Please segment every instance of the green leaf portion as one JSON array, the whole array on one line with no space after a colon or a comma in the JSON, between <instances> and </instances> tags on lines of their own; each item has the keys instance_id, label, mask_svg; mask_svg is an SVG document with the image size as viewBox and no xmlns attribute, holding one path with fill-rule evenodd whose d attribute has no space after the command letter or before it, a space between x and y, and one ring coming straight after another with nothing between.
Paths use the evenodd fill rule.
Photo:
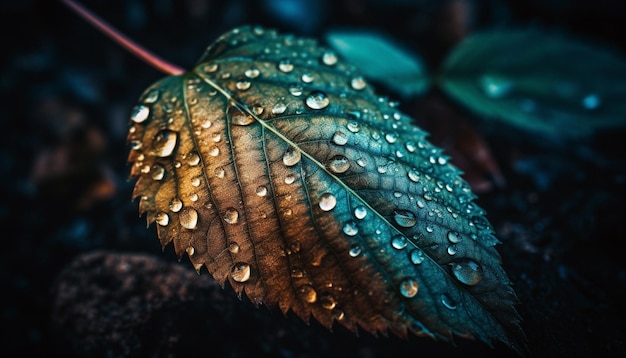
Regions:
<instances>
[{"instance_id":1,"label":"green leaf portion","mask_svg":"<svg viewBox=\"0 0 626 358\"><path fill-rule=\"evenodd\" d=\"M429 87L429 80L425 66L417 54L412 53L382 33L362 30L334 30L326 33L326 40L341 56L354 65L366 76L406 98L424 93Z\"/></svg>"},{"instance_id":2,"label":"green leaf portion","mask_svg":"<svg viewBox=\"0 0 626 358\"><path fill-rule=\"evenodd\" d=\"M574 139L588 136L597 130L625 126L626 117L626 62L622 57L603 48L560 35L536 30L496 30L470 35L452 51L442 67L439 82L444 91L480 116L503 121L511 125L554 138Z\"/></svg>"}]
</instances>

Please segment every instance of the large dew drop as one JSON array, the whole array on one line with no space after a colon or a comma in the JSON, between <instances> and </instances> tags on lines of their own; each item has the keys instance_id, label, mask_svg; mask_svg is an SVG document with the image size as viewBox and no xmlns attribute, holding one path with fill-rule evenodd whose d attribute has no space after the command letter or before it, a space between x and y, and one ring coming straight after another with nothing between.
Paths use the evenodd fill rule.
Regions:
<instances>
[{"instance_id":1,"label":"large dew drop","mask_svg":"<svg viewBox=\"0 0 626 358\"><path fill-rule=\"evenodd\" d=\"M297 164L301 159L301 154L300 150L296 149L297 148L290 147L285 153L283 157L283 163L287 166L293 166Z\"/></svg>"},{"instance_id":2,"label":"large dew drop","mask_svg":"<svg viewBox=\"0 0 626 358\"><path fill-rule=\"evenodd\" d=\"M480 282L483 276L483 271L481 266L477 263L473 261L468 259L464 259L456 262L452 264L452 271L457 280L462 283L468 285L472 286Z\"/></svg>"},{"instance_id":3,"label":"large dew drop","mask_svg":"<svg viewBox=\"0 0 626 358\"><path fill-rule=\"evenodd\" d=\"M411 298L415 296L418 292L418 288L419 286L417 280L413 278L408 278L404 280L400 283L399 291L400 290L401 295L407 298Z\"/></svg>"},{"instance_id":4,"label":"large dew drop","mask_svg":"<svg viewBox=\"0 0 626 358\"><path fill-rule=\"evenodd\" d=\"M181 226L182 226L187 229L195 229L197 226L198 218L198 214L196 210L194 208L190 207L186 207L180 212L179 217L180 222Z\"/></svg>"},{"instance_id":5,"label":"large dew drop","mask_svg":"<svg viewBox=\"0 0 626 358\"><path fill-rule=\"evenodd\" d=\"M249 264L240 262L234 264L231 270L231 276L234 281L239 282L245 282L249 280L250 278L251 272L251 268Z\"/></svg>"},{"instance_id":6,"label":"large dew drop","mask_svg":"<svg viewBox=\"0 0 626 358\"><path fill-rule=\"evenodd\" d=\"M325 108L329 105L330 101L329 99L324 92L318 91L314 91L306 98L305 103L308 107L312 109L317 110Z\"/></svg>"},{"instance_id":7,"label":"large dew drop","mask_svg":"<svg viewBox=\"0 0 626 358\"><path fill-rule=\"evenodd\" d=\"M150 111L149 107L148 107L144 105L139 105L134 107L130 118L133 122L137 123L141 123L143 122L149 117Z\"/></svg>"},{"instance_id":8,"label":"large dew drop","mask_svg":"<svg viewBox=\"0 0 626 358\"><path fill-rule=\"evenodd\" d=\"M319 207L324 211L329 211L333 209L336 205L336 198L333 194L329 193L323 193L320 198Z\"/></svg>"},{"instance_id":9,"label":"large dew drop","mask_svg":"<svg viewBox=\"0 0 626 358\"><path fill-rule=\"evenodd\" d=\"M415 226L417 222L417 219L414 213L410 211L398 209L394 211L394 217L393 215L394 220L399 226L408 228L411 227Z\"/></svg>"},{"instance_id":10,"label":"large dew drop","mask_svg":"<svg viewBox=\"0 0 626 358\"><path fill-rule=\"evenodd\" d=\"M160 157L166 157L170 156L173 152L176 146L177 142L177 133L173 131L167 130L161 130L155 137L153 145L154 150L156 155Z\"/></svg>"},{"instance_id":11,"label":"large dew drop","mask_svg":"<svg viewBox=\"0 0 626 358\"><path fill-rule=\"evenodd\" d=\"M225 212L223 216L224 221L230 224L234 224L238 223L239 213L236 209L232 208L228 208Z\"/></svg>"}]
</instances>

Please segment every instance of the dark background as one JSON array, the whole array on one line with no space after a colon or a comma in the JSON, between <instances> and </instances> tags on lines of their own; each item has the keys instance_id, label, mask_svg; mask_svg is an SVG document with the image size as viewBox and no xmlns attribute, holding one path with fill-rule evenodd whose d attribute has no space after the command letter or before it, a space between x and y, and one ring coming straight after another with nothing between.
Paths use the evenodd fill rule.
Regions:
<instances>
[{"instance_id":1,"label":"dark background","mask_svg":"<svg viewBox=\"0 0 626 358\"><path fill-rule=\"evenodd\" d=\"M205 272L198 277L187 260L178 263L171 247L161 250L154 227L147 228L131 198L133 182L128 180L126 132L129 113L144 88L164 76L119 47L57 1L15 1L0 4L1 47L0 88L0 218L3 245L0 251L1 323L0 356L43 354L47 356L281 356L285 357L348 356L507 356L513 353L497 343L493 350L481 342L457 339L457 347L422 338L373 337L365 332L358 337L337 326L332 334L312 321L308 326L298 318L239 302L230 288L220 289ZM478 204L483 207L503 244L497 247L521 301L519 308L533 356L624 356L626 329L626 267L623 248L626 237L624 214L626 174L624 130L615 130L581 141L559 146L505 125L495 129L435 91L415 98L401 100L401 108L432 134L432 141L448 150L479 194ZM554 29L626 54L626 7L622 1L509 0L391 1L322 0L314 1L212 1L208 0L86 1L81 2L138 42L179 66L190 68L214 39L236 26L253 23L320 40L329 28L343 26L383 30L420 55L434 70L450 48L469 33L482 29L533 25ZM472 159L477 147L488 150L488 161ZM497 186L498 168L506 184ZM381 87L379 93L395 96Z\"/></svg>"}]
</instances>

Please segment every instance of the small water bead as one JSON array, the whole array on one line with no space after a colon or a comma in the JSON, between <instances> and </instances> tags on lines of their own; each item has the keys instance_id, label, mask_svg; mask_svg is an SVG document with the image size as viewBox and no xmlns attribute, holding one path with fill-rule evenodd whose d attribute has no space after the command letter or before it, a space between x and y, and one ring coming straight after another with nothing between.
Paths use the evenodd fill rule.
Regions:
<instances>
[{"instance_id":1,"label":"small water bead","mask_svg":"<svg viewBox=\"0 0 626 358\"><path fill-rule=\"evenodd\" d=\"M447 253L452 256L456 254L458 251L457 245L449 245L447 249Z\"/></svg>"},{"instance_id":2,"label":"small water bead","mask_svg":"<svg viewBox=\"0 0 626 358\"><path fill-rule=\"evenodd\" d=\"M207 129L211 127L212 126L212 122L208 119L204 121L201 125L202 128Z\"/></svg>"},{"instance_id":3,"label":"small water bead","mask_svg":"<svg viewBox=\"0 0 626 358\"><path fill-rule=\"evenodd\" d=\"M182 201L178 198L173 198L169 203L169 207L170 211L174 212L178 212L182 209L183 205Z\"/></svg>"},{"instance_id":4,"label":"small water bead","mask_svg":"<svg viewBox=\"0 0 626 358\"><path fill-rule=\"evenodd\" d=\"M242 90L244 91L249 89L251 85L252 84L248 81L239 81L236 83L236 87L238 90Z\"/></svg>"},{"instance_id":5,"label":"small water bead","mask_svg":"<svg viewBox=\"0 0 626 358\"><path fill-rule=\"evenodd\" d=\"M423 251L420 249L413 249L409 254L409 258L412 263L418 265L422 263L425 259L425 257Z\"/></svg>"},{"instance_id":6,"label":"small water bead","mask_svg":"<svg viewBox=\"0 0 626 358\"><path fill-rule=\"evenodd\" d=\"M337 155L333 157L332 157L328 164L328 168L333 172L339 174L344 173L348 170L350 166L350 162L345 156L341 155Z\"/></svg>"},{"instance_id":7,"label":"small water bead","mask_svg":"<svg viewBox=\"0 0 626 358\"><path fill-rule=\"evenodd\" d=\"M217 178L224 178L225 174L225 171L223 167L216 167L214 171L214 176Z\"/></svg>"},{"instance_id":8,"label":"small water bead","mask_svg":"<svg viewBox=\"0 0 626 358\"><path fill-rule=\"evenodd\" d=\"M260 75L260 71L257 69L249 69L245 71L244 74L247 78L253 79L258 77Z\"/></svg>"},{"instance_id":9,"label":"small water bead","mask_svg":"<svg viewBox=\"0 0 626 358\"><path fill-rule=\"evenodd\" d=\"M153 89L147 94L143 101L144 103L151 104L156 102L159 98L160 94L159 90L155 89Z\"/></svg>"},{"instance_id":10,"label":"small water bead","mask_svg":"<svg viewBox=\"0 0 626 358\"><path fill-rule=\"evenodd\" d=\"M156 165L153 165L150 172L151 172L151 177L154 181L155 180L159 181L163 179L165 175L165 169L162 165L158 164L154 164Z\"/></svg>"},{"instance_id":11,"label":"small water bead","mask_svg":"<svg viewBox=\"0 0 626 358\"><path fill-rule=\"evenodd\" d=\"M417 208L423 209L425 206L424 202L420 201L422 200L418 200L417 199L416 204L419 207Z\"/></svg>"},{"instance_id":12,"label":"small water bead","mask_svg":"<svg viewBox=\"0 0 626 358\"><path fill-rule=\"evenodd\" d=\"M340 321L344 319L345 318L345 314L342 310L338 309L334 309L332 313L332 317L338 321Z\"/></svg>"},{"instance_id":13,"label":"small water bead","mask_svg":"<svg viewBox=\"0 0 626 358\"><path fill-rule=\"evenodd\" d=\"M134 107L130 118L133 122L137 123L141 123L143 122L149 117L150 111L149 107L148 107L144 105L139 105Z\"/></svg>"},{"instance_id":14,"label":"small water bead","mask_svg":"<svg viewBox=\"0 0 626 358\"><path fill-rule=\"evenodd\" d=\"M231 276L234 281L242 283L248 281L250 278L251 272L251 268L249 264L241 262L239 262L234 264L231 270Z\"/></svg>"},{"instance_id":15,"label":"small water bead","mask_svg":"<svg viewBox=\"0 0 626 358\"><path fill-rule=\"evenodd\" d=\"M412 227L417 223L417 219L414 213L408 210L397 209L399 210L394 210L394 217L393 215L394 220L399 226L407 228Z\"/></svg>"},{"instance_id":16,"label":"small water bead","mask_svg":"<svg viewBox=\"0 0 626 358\"><path fill-rule=\"evenodd\" d=\"M325 295L320 298L320 302L323 308L330 310L334 309L336 305L336 302L333 296L329 295Z\"/></svg>"},{"instance_id":17,"label":"small water bead","mask_svg":"<svg viewBox=\"0 0 626 358\"><path fill-rule=\"evenodd\" d=\"M173 152L176 146L177 142L177 133L173 131L167 130L161 130L156 136L153 144L154 150L156 155L160 157L166 157L170 156Z\"/></svg>"},{"instance_id":18,"label":"small water bead","mask_svg":"<svg viewBox=\"0 0 626 358\"><path fill-rule=\"evenodd\" d=\"M481 230L485 230L489 228L490 228L490 226L486 218L485 217L476 215L478 216L475 216L471 217L471 222L475 225L477 229Z\"/></svg>"},{"instance_id":19,"label":"small water bead","mask_svg":"<svg viewBox=\"0 0 626 358\"><path fill-rule=\"evenodd\" d=\"M425 228L428 233L432 233L434 230L434 229L431 225L427 225L426 228ZM433 212L429 212L430 215ZM431 215L429 216L432 216L434 215L434 213Z\"/></svg>"},{"instance_id":20,"label":"small water bead","mask_svg":"<svg viewBox=\"0 0 626 358\"><path fill-rule=\"evenodd\" d=\"M185 251L186 251L186 252L189 256L193 256L195 252L195 250L193 246L188 246L190 247L187 247Z\"/></svg>"},{"instance_id":21,"label":"small water bead","mask_svg":"<svg viewBox=\"0 0 626 358\"><path fill-rule=\"evenodd\" d=\"M277 102L272 109L272 113L275 114L282 114L286 111L287 107L284 103L280 102Z\"/></svg>"},{"instance_id":22,"label":"small water bead","mask_svg":"<svg viewBox=\"0 0 626 358\"><path fill-rule=\"evenodd\" d=\"M258 186L256 189L256 195L260 197L264 197L267 195L268 191L267 187L265 186Z\"/></svg>"},{"instance_id":23,"label":"small water bead","mask_svg":"<svg viewBox=\"0 0 626 358\"><path fill-rule=\"evenodd\" d=\"M404 236L400 235L396 235L398 236L394 236L391 241L391 244L394 249L401 250L407 247L408 243L407 239Z\"/></svg>"},{"instance_id":24,"label":"small water bead","mask_svg":"<svg viewBox=\"0 0 626 358\"><path fill-rule=\"evenodd\" d=\"M403 296L407 298L411 298L415 296L418 292L419 285L418 284L417 280L413 278L405 278L400 284L399 290L402 295Z\"/></svg>"},{"instance_id":25,"label":"small water bead","mask_svg":"<svg viewBox=\"0 0 626 358\"><path fill-rule=\"evenodd\" d=\"M353 133L357 133L360 129L359 123L354 121L350 121L349 123L348 121L347 128L348 130Z\"/></svg>"},{"instance_id":26,"label":"small water bead","mask_svg":"<svg viewBox=\"0 0 626 358\"><path fill-rule=\"evenodd\" d=\"M238 254L240 251L240 247L237 243L233 242L229 244L228 249L230 253L234 254Z\"/></svg>"},{"instance_id":27,"label":"small water bead","mask_svg":"<svg viewBox=\"0 0 626 358\"><path fill-rule=\"evenodd\" d=\"M259 104L254 104L252 108L253 113L257 115L261 115L264 111L264 107L263 106ZM246 125L248 124L250 123L246 123Z\"/></svg>"},{"instance_id":28,"label":"small water bead","mask_svg":"<svg viewBox=\"0 0 626 358\"><path fill-rule=\"evenodd\" d=\"M358 206L354 209L354 215L357 219L361 220L365 218L367 215L367 209L362 205Z\"/></svg>"},{"instance_id":29,"label":"small water bead","mask_svg":"<svg viewBox=\"0 0 626 358\"><path fill-rule=\"evenodd\" d=\"M284 153L283 158L283 163L287 166L293 166L297 164L301 159L301 151L295 148L291 147Z\"/></svg>"},{"instance_id":30,"label":"small water bead","mask_svg":"<svg viewBox=\"0 0 626 358\"><path fill-rule=\"evenodd\" d=\"M196 210L194 208L190 207L187 207L183 208L179 215L179 219L181 226L182 226L187 229L195 229L197 226L198 218L198 214Z\"/></svg>"},{"instance_id":31,"label":"small water bead","mask_svg":"<svg viewBox=\"0 0 626 358\"><path fill-rule=\"evenodd\" d=\"M420 176L416 169L410 169L407 173L408 178L413 182L418 182L420 178Z\"/></svg>"},{"instance_id":32,"label":"small water bead","mask_svg":"<svg viewBox=\"0 0 626 358\"><path fill-rule=\"evenodd\" d=\"M451 310L455 310L457 308L457 304L456 302L449 294L445 293L443 294L442 294L440 298L443 305L447 308Z\"/></svg>"},{"instance_id":33,"label":"small water bead","mask_svg":"<svg viewBox=\"0 0 626 358\"><path fill-rule=\"evenodd\" d=\"M423 197L424 200L428 201L432 201L433 199L431 194L429 193L424 193L422 197Z\"/></svg>"},{"instance_id":34,"label":"small water bead","mask_svg":"<svg viewBox=\"0 0 626 358\"><path fill-rule=\"evenodd\" d=\"M208 73L211 73L217 71L218 67L218 65L214 63L213 64L209 64L205 66L204 67L204 71Z\"/></svg>"},{"instance_id":35,"label":"small water bead","mask_svg":"<svg viewBox=\"0 0 626 358\"><path fill-rule=\"evenodd\" d=\"M292 174L290 174L286 176L284 182L287 184L291 184L295 182L296 178L296 176Z\"/></svg>"},{"instance_id":36,"label":"small water bead","mask_svg":"<svg viewBox=\"0 0 626 358\"><path fill-rule=\"evenodd\" d=\"M191 185L195 187L199 187L201 183L201 179L198 177L191 179Z\"/></svg>"},{"instance_id":37,"label":"small water bead","mask_svg":"<svg viewBox=\"0 0 626 358\"><path fill-rule=\"evenodd\" d=\"M329 105L330 101L329 99L324 92L318 91L314 91L306 98L305 103L308 107L312 109L317 110L325 108Z\"/></svg>"},{"instance_id":38,"label":"small water bead","mask_svg":"<svg viewBox=\"0 0 626 358\"><path fill-rule=\"evenodd\" d=\"M190 198L190 200L194 202L198 201L199 197L198 194L194 193L192 193L189 198Z\"/></svg>"},{"instance_id":39,"label":"small water bead","mask_svg":"<svg viewBox=\"0 0 626 358\"><path fill-rule=\"evenodd\" d=\"M441 156L437 158L437 163L440 165L445 165L447 162L447 158L446 158L442 156Z\"/></svg>"},{"instance_id":40,"label":"small water bead","mask_svg":"<svg viewBox=\"0 0 626 358\"><path fill-rule=\"evenodd\" d=\"M388 143L392 144L396 142L398 138L398 134L396 133L388 133L385 135L385 139Z\"/></svg>"},{"instance_id":41,"label":"small water bead","mask_svg":"<svg viewBox=\"0 0 626 358\"><path fill-rule=\"evenodd\" d=\"M236 224L238 223L239 213L236 209L231 207L231 208L226 209L226 210L223 215L223 218L226 223L232 224Z\"/></svg>"},{"instance_id":42,"label":"small water bead","mask_svg":"<svg viewBox=\"0 0 626 358\"><path fill-rule=\"evenodd\" d=\"M210 148L208 153L210 156L215 157L219 155L220 151L218 147L214 146Z\"/></svg>"},{"instance_id":43,"label":"small water bead","mask_svg":"<svg viewBox=\"0 0 626 358\"><path fill-rule=\"evenodd\" d=\"M161 225L162 226L167 226L169 223L169 217L166 212L161 212L157 214L156 219L157 224Z\"/></svg>"},{"instance_id":44,"label":"small water bead","mask_svg":"<svg viewBox=\"0 0 626 358\"><path fill-rule=\"evenodd\" d=\"M302 95L303 91L303 88L299 86L295 85L291 87L290 86L289 91L292 95L297 97Z\"/></svg>"},{"instance_id":45,"label":"small water bead","mask_svg":"<svg viewBox=\"0 0 626 358\"><path fill-rule=\"evenodd\" d=\"M338 61L338 57L337 56L334 52L330 51L325 51L327 52L324 52L321 59L323 64L330 66L331 66L335 65Z\"/></svg>"},{"instance_id":46,"label":"small water bead","mask_svg":"<svg viewBox=\"0 0 626 358\"><path fill-rule=\"evenodd\" d=\"M480 282L483 277L483 269L479 264L472 260L467 259L463 259L456 262L452 263L452 271L457 280L462 283L471 286L475 285Z\"/></svg>"},{"instance_id":47,"label":"small water bead","mask_svg":"<svg viewBox=\"0 0 626 358\"><path fill-rule=\"evenodd\" d=\"M301 76L301 80L305 83L310 83L314 80L314 76L310 73L305 73Z\"/></svg>"},{"instance_id":48,"label":"small water bead","mask_svg":"<svg viewBox=\"0 0 626 358\"><path fill-rule=\"evenodd\" d=\"M317 293L315 289L310 285L306 284L299 287L299 291L302 296L306 302L311 303L315 303L317 300Z\"/></svg>"},{"instance_id":49,"label":"small water bead","mask_svg":"<svg viewBox=\"0 0 626 358\"><path fill-rule=\"evenodd\" d=\"M415 152L416 148L415 143L411 141L409 141L405 143L405 147L410 153Z\"/></svg>"},{"instance_id":50,"label":"small water bead","mask_svg":"<svg viewBox=\"0 0 626 358\"><path fill-rule=\"evenodd\" d=\"M358 234L358 228L355 222L349 222L344 225L343 230L344 233L349 236L354 236Z\"/></svg>"},{"instance_id":51,"label":"small water bead","mask_svg":"<svg viewBox=\"0 0 626 358\"><path fill-rule=\"evenodd\" d=\"M299 268L292 268L291 270L291 274L290 274L292 278L300 278L304 277L304 272Z\"/></svg>"},{"instance_id":52,"label":"small water bead","mask_svg":"<svg viewBox=\"0 0 626 358\"><path fill-rule=\"evenodd\" d=\"M336 198L333 194L329 193L325 193L321 195L319 205L320 209L324 211L329 211L335 208L337 201L336 203Z\"/></svg>"},{"instance_id":53,"label":"small water bead","mask_svg":"<svg viewBox=\"0 0 626 358\"><path fill-rule=\"evenodd\" d=\"M278 68L281 72L287 73L291 72L294 68L294 66L292 62L288 59L285 58L279 61Z\"/></svg>"},{"instance_id":54,"label":"small water bead","mask_svg":"<svg viewBox=\"0 0 626 358\"><path fill-rule=\"evenodd\" d=\"M377 172L380 174L385 174L387 171L387 165L385 164L381 165L380 164L377 168Z\"/></svg>"},{"instance_id":55,"label":"small water bead","mask_svg":"<svg viewBox=\"0 0 626 358\"><path fill-rule=\"evenodd\" d=\"M353 244L350 249L349 251L349 255L352 257L357 257L362 251L361 247L357 244Z\"/></svg>"},{"instance_id":56,"label":"small water bead","mask_svg":"<svg viewBox=\"0 0 626 358\"><path fill-rule=\"evenodd\" d=\"M366 82L364 78L360 76L353 78L350 83L352 88L356 90L361 90L365 88L366 86Z\"/></svg>"},{"instance_id":57,"label":"small water bead","mask_svg":"<svg viewBox=\"0 0 626 358\"><path fill-rule=\"evenodd\" d=\"M196 153L194 152L189 155L188 162L189 165L194 166L198 165L200 162L200 156Z\"/></svg>"},{"instance_id":58,"label":"small water bead","mask_svg":"<svg viewBox=\"0 0 626 358\"><path fill-rule=\"evenodd\" d=\"M367 164L367 160L365 158L361 157L356 160L357 165L359 165L361 167L365 167Z\"/></svg>"},{"instance_id":59,"label":"small water bead","mask_svg":"<svg viewBox=\"0 0 626 358\"><path fill-rule=\"evenodd\" d=\"M246 126L256 121L253 117L247 113L245 113L236 107L234 106L230 106L226 115L230 118L230 122L235 125Z\"/></svg>"},{"instance_id":60,"label":"small water bead","mask_svg":"<svg viewBox=\"0 0 626 358\"><path fill-rule=\"evenodd\" d=\"M348 142L348 137L345 133L341 131L336 131L338 132L335 132L332 138L332 141L337 145L343 146L344 145Z\"/></svg>"},{"instance_id":61,"label":"small water bead","mask_svg":"<svg viewBox=\"0 0 626 358\"><path fill-rule=\"evenodd\" d=\"M461 235L457 232L455 231L451 231L447 233L447 237L450 242L455 244L460 242L462 239Z\"/></svg>"}]
</instances>

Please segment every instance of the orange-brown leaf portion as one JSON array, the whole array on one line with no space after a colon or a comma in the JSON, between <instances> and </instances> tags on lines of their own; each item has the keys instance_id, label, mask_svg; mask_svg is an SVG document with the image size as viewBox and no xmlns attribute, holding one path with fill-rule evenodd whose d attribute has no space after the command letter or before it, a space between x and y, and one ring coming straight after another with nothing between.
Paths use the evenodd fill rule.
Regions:
<instances>
[{"instance_id":1,"label":"orange-brown leaf portion","mask_svg":"<svg viewBox=\"0 0 626 358\"><path fill-rule=\"evenodd\" d=\"M147 214L148 223L156 222L162 246L172 242L179 257L186 253L198 271L203 265L223 285L227 280L239 295L244 291L251 301L290 310L307 321L312 316L329 329L336 320L353 331L359 326L373 334L390 331L404 337L408 331L449 341L455 335L475 337L488 342L496 338L520 349L523 338L514 304L517 300L493 246L497 242L482 210L474 204L471 190L445 155L425 139L426 134L418 128L388 100L377 96L363 78L334 54L310 40L284 36L263 29L244 27L227 33L211 45L192 72L163 79L146 90L131 117L129 161L133 163L131 175L138 178L133 196L140 197L140 211Z\"/></svg>"}]
</instances>

